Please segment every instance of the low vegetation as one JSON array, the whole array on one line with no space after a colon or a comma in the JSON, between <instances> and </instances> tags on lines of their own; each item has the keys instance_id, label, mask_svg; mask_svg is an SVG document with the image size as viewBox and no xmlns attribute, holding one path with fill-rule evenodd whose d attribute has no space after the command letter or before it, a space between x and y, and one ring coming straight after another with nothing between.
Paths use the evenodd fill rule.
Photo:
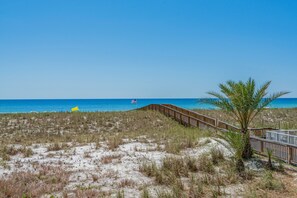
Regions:
<instances>
[{"instance_id":1,"label":"low vegetation","mask_svg":"<svg viewBox=\"0 0 297 198\"><path fill-rule=\"evenodd\" d=\"M295 186L294 179L286 176L287 173L274 172L270 170L260 171L255 171L247 169L239 174L236 167L236 163L229 159L227 159L221 155L219 150L213 148L210 153L206 153L196 158L190 157L166 157L159 166L155 163L143 162L140 167L140 171L144 173L147 176L153 178L157 185L166 186L163 190L157 189L150 191L146 188L142 191L142 197L155 197L154 194L158 197L239 197L273 197L273 194L277 194L280 197L293 197L297 195L295 190L291 185ZM290 185L291 189L286 188L285 182ZM214 157L218 158L220 160L214 160ZM230 189L230 185L234 187Z\"/></svg>"},{"instance_id":2,"label":"low vegetation","mask_svg":"<svg viewBox=\"0 0 297 198\"><path fill-rule=\"evenodd\" d=\"M293 108L291 109L267 109L256 116L256 118L252 121L250 126L254 128L261 128L265 127L272 128L293 129L297 129L297 109ZM225 112L221 110L207 110L197 109L196 112L224 121L232 124L236 126L239 126L237 122L228 114Z\"/></svg>"},{"instance_id":3,"label":"low vegetation","mask_svg":"<svg viewBox=\"0 0 297 198\"><path fill-rule=\"evenodd\" d=\"M233 182L236 183L245 179L239 177L234 169L229 169L230 161L225 159L225 158L220 151L214 148L209 153L205 153L197 157L168 157L163 160L160 166L158 166L154 163L143 162L143 163L140 167L140 171L150 177L154 178L155 182L160 185L164 185L169 188L165 190L157 191L158 197L200 197L204 196L207 197L215 195L219 196L224 194L223 188L227 185L230 174L237 179ZM146 191L142 193L148 195L147 189Z\"/></svg>"},{"instance_id":4,"label":"low vegetation","mask_svg":"<svg viewBox=\"0 0 297 198\"><path fill-rule=\"evenodd\" d=\"M40 197L46 194L51 195L49 194L61 191L68 182L69 174L62 169L55 167L46 166L38 167L37 173L25 172L21 172L13 173L9 176L5 178L0 180L0 197L4 197L17 198L21 197L25 198L34 197Z\"/></svg>"},{"instance_id":5,"label":"low vegetation","mask_svg":"<svg viewBox=\"0 0 297 198\"><path fill-rule=\"evenodd\" d=\"M29 157L33 155L33 153L32 149L25 146L21 146L15 147L17 146L12 146L2 145L2 147L0 147L0 156L2 159L3 160L9 161L11 156L16 156L14 155L20 154L24 157Z\"/></svg>"},{"instance_id":6,"label":"low vegetation","mask_svg":"<svg viewBox=\"0 0 297 198\"><path fill-rule=\"evenodd\" d=\"M92 142L99 140L118 133L125 133L134 134L132 133L145 134L151 132L151 131L158 132L171 129L172 126L177 126L177 124L159 113L153 112L132 111L128 112L98 112L82 113L84 112L70 113L65 112L57 113L41 113L19 114L0 114L0 141L1 145L10 143L15 144L31 145L33 143L79 142L79 143Z\"/></svg>"},{"instance_id":7,"label":"low vegetation","mask_svg":"<svg viewBox=\"0 0 297 198\"><path fill-rule=\"evenodd\" d=\"M273 194L283 194L287 197L295 197L295 193L292 189L296 189L294 178L288 170L278 171L275 160L271 159L274 168L270 170L264 161L259 171L250 169L247 165L247 161L243 161L244 169L239 173L236 161L236 148L229 144L231 156L227 155L223 142L218 142L219 138L224 139L213 131L185 127L159 113L150 111L144 112L85 113L68 113L14 114L0 115L0 134L1 138L0 155L0 197L126 197L210 197L234 197L238 196L247 197L268 197ZM133 170L132 174L125 172ZM68 169L64 167L71 167L74 169ZM3 175L1 171L7 171Z\"/></svg>"}]
</instances>

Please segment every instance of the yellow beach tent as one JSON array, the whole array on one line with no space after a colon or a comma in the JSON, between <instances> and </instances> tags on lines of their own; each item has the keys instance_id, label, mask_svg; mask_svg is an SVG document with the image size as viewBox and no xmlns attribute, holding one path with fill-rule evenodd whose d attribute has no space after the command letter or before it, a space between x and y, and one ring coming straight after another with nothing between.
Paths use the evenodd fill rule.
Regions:
<instances>
[{"instance_id":1,"label":"yellow beach tent","mask_svg":"<svg viewBox=\"0 0 297 198\"><path fill-rule=\"evenodd\" d=\"M71 108L71 112L75 112L80 110L79 109L78 106Z\"/></svg>"}]
</instances>

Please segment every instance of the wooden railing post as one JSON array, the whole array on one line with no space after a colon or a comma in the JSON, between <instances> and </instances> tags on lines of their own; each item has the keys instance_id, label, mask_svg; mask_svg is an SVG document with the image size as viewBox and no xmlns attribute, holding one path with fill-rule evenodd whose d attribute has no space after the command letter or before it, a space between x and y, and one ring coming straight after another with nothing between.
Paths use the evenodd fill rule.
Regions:
<instances>
[{"instance_id":1,"label":"wooden railing post","mask_svg":"<svg viewBox=\"0 0 297 198\"><path fill-rule=\"evenodd\" d=\"M290 164L292 159L292 148L289 146L287 146L287 163Z\"/></svg>"},{"instance_id":2,"label":"wooden railing post","mask_svg":"<svg viewBox=\"0 0 297 198\"><path fill-rule=\"evenodd\" d=\"M264 153L264 142L262 141L260 141L260 146L261 144L260 149L261 153Z\"/></svg>"},{"instance_id":3,"label":"wooden railing post","mask_svg":"<svg viewBox=\"0 0 297 198\"><path fill-rule=\"evenodd\" d=\"M179 113L179 121L181 125L182 123L182 115L183 114Z\"/></svg>"}]
</instances>

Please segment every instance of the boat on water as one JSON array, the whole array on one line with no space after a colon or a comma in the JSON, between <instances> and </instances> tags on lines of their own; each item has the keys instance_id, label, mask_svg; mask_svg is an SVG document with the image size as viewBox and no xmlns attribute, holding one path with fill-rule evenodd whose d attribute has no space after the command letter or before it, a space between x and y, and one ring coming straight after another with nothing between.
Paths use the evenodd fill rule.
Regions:
<instances>
[{"instance_id":1,"label":"boat on water","mask_svg":"<svg viewBox=\"0 0 297 198\"><path fill-rule=\"evenodd\" d=\"M136 99L132 99L131 102L131 104L137 104L137 100Z\"/></svg>"}]
</instances>

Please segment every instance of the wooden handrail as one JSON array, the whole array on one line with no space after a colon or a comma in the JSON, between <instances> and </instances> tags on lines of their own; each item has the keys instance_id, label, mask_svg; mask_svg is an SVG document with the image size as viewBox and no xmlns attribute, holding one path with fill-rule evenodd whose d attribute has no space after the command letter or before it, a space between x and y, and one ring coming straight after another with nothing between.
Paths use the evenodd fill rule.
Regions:
<instances>
[{"instance_id":1,"label":"wooden handrail","mask_svg":"<svg viewBox=\"0 0 297 198\"><path fill-rule=\"evenodd\" d=\"M206 118L211 119L215 121L216 119L202 114L198 113L197 112L186 109L183 109L189 112L194 113L198 115ZM161 104L164 106L170 106L171 108L182 109L184 108L179 107L169 104Z\"/></svg>"},{"instance_id":2,"label":"wooden handrail","mask_svg":"<svg viewBox=\"0 0 297 198\"><path fill-rule=\"evenodd\" d=\"M200 120L195 117L191 116L187 114L183 113L171 108L164 105L159 105L166 108L170 110L180 114L186 117L188 117L194 120L198 120L197 121L211 127L216 128L216 126L214 125L212 125L207 122Z\"/></svg>"},{"instance_id":3,"label":"wooden handrail","mask_svg":"<svg viewBox=\"0 0 297 198\"><path fill-rule=\"evenodd\" d=\"M288 144L280 142L278 142L271 140L260 138L255 136L251 136L250 139L252 139L260 141L267 143L272 143L276 145L285 146L287 146L297 149L297 145Z\"/></svg>"},{"instance_id":4,"label":"wooden handrail","mask_svg":"<svg viewBox=\"0 0 297 198\"><path fill-rule=\"evenodd\" d=\"M183 111L187 111L200 116L214 121L215 122L217 122L216 127L217 125L217 128L220 123L226 125L228 129L229 128L236 129L234 130L240 131L240 128L231 124L214 118L198 113L197 112L186 109L169 104L161 104L164 106L170 106L172 108L179 109L183 109ZM275 128L249 128L250 131L263 130L275 130Z\"/></svg>"},{"instance_id":5,"label":"wooden handrail","mask_svg":"<svg viewBox=\"0 0 297 198\"><path fill-rule=\"evenodd\" d=\"M240 131L240 128L237 127L225 122L200 114L196 112L181 108L173 105L167 104L153 104L137 109L139 110L155 110L160 112L168 116L172 117L169 111L173 111L173 118L178 121L189 126L194 126L191 124L191 120L196 121L197 125L195 126L200 127L200 124L214 129L223 131L230 130ZM261 138L254 136L250 137L251 144L254 150L259 154L266 155L266 149L272 149L275 157L288 163L292 164L297 165L297 146L269 140ZM250 131L260 131L273 130L273 128L249 128ZM183 120L182 116L186 118L187 122ZM224 125L226 127L220 127L220 125ZM179 117L175 116L179 114ZM210 119L213 122L209 122Z\"/></svg>"}]
</instances>

